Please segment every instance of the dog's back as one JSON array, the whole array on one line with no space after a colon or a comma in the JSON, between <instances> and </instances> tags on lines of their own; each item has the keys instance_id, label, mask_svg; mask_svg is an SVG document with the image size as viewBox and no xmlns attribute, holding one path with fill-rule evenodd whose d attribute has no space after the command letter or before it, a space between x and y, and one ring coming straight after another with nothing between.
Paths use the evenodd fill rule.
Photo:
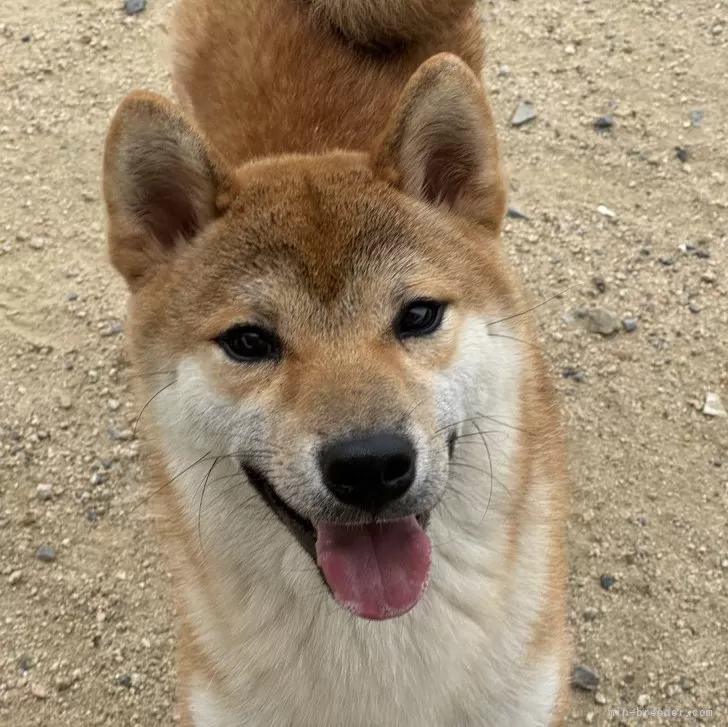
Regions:
<instances>
[{"instance_id":1,"label":"dog's back","mask_svg":"<svg viewBox=\"0 0 728 727\"><path fill-rule=\"evenodd\" d=\"M238 164L250 158L293 152L320 152L338 148L368 150L383 129L402 88L421 63L437 53L447 51L459 56L479 75L483 64L484 47L480 24L470 1L406 0L184 0L179 4L174 38L175 58L173 75L176 94L193 113L204 132L229 161Z\"/></svg>"}]
</instances>

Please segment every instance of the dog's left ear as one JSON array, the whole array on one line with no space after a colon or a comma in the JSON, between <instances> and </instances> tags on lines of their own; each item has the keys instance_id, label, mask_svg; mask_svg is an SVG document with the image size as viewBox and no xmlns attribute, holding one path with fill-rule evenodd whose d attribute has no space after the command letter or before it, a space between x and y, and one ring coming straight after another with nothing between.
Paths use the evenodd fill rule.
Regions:
<instances>
[{"instance_id":1,"label":"dog's left ear","mask_svg":"<svg viewBox=\"0 0 728 727\"><path fill-rule=\"evenodd\" d=\"M385 179L405 193L434 206L442 207L496 231L500 228L506 205L506 193L494 120L481 84L468 66L456 56L443 53L430 58L415 73L407 84L393 113L387 128L372 157L375 174Z\"/></svg>"},{"instance_id":2,"label":"dog's left ear","mask_svg":"<svg viewBox=\"0 0 728 727\"><path fill-rule=\"evenodd\" d=\"M192 123L174 104L159 95L148 92L134 92L124 99L117 110L107 136L104 160L104 196L107 208L109 251L112 262L133 290L139 288L187 244L194 244L194 238L210 223L222 214L233 196L236 184L233 173L229 171Z\"/></svg>"}]
</instances>

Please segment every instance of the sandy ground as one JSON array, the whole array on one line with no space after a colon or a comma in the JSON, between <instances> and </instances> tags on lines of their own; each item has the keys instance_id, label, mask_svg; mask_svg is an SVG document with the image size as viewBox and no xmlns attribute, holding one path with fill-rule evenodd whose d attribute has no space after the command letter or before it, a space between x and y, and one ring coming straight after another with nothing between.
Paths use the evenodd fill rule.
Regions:
<instances>
[{"instance_id":1,"label":"sandy ground","mask_svg":"<svg viewBox=\"0 0 728 727\"><path fill-rule=\"evenodd\" d=\"M598 674L597 691L574 690L568 724L728 724L728 419L701 413L708 391L728 400L728 3L703 0L499 2L484 3L489 52L488 78L512 183L512 203L529 217L509 220L504 240L538 301L561 295L534 312L563 402L574 485L570 521L570 618L578 663ZM106 125L117 102L135 86L167 91L166 29L170 3L150 0L148 10L129 20L116 0L0 0L0 644L0 724L15 727L70 725L169 725L175 723L174 630L169 584L147 505L133 426L139 408L130 397L123 329L125 290L106 262L99 188L100 157ZM610 717L609 710L639 707L714 710L704 718ZM611 311L619 331L610 336L589 332L572 310L595 307ZM514 109L523 99L531 101L538 118L518 129L510 124ZM610 113L613 127L598 132L594 120Z\"/></svg>"}]
</instances>

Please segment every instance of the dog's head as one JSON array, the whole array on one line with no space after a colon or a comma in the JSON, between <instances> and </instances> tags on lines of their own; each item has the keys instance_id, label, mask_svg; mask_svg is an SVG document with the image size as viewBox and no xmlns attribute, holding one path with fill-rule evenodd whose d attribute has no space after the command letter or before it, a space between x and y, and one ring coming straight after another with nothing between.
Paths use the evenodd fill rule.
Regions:
<instances>
[{"instance_id":1,"label":"dog's head","mask_svg":"<svg viewBox=\"0 0 728 727\"><path fill-rule=\"evenodd\" d=\"M135 93L120 105L106 143L105 183L111 259L131 287L132 348L152 413L170 476L201 457L228 477L207 473L209 507L215 506L215 529L235 543L234 529L260 529L240 515L251 502L273 511L314 554L336 598L361 616L381 619L410 609L424 590L430 563L430 543L425 531L429 515L446 492L456 440L469 417L476 417L505 363L493 346L487 325L517 310L519 296L498 243L505 197L493 121L479 81L453 56L436 56L413 76L372 154L335 152L320 156L293 156L251 162L231 171L187 118L160 96ZM196 517L205 509L201 487L183 493L188 511Z\"/></svg>"}]
</instances>

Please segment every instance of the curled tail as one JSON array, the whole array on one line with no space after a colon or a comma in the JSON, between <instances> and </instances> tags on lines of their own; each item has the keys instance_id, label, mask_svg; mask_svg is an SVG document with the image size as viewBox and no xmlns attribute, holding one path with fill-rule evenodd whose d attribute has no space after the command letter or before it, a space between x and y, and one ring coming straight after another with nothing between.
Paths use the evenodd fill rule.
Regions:
<instances>
[{"instance_id":1,"label":"curled tail","mask_svg":"<svg viewBox=\"0 0 728 727\"><path fill-rule=\"evenodd\" d=\"M428 39L457 23L475 4L475 0L309 0L316 13L324 16L347 37L358 44L367 45L397 45L408 44Z\"/></svg>"}]
</instances>

